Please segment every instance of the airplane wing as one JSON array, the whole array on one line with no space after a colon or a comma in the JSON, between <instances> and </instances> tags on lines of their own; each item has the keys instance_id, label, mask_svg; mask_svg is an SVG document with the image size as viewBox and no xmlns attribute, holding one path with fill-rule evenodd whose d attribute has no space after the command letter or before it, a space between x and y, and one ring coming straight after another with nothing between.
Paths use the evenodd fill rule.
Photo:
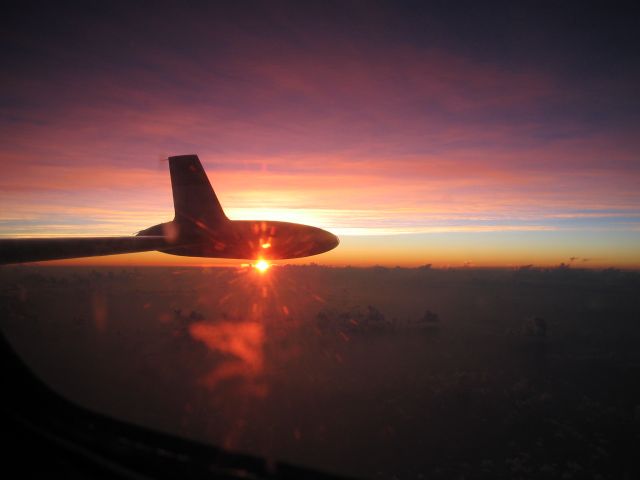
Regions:
<instances>
[{"instance_id":1,"label":"airplane wing","mask_svg":"<svg viewBox=\"0 0 640 480\"><path fill-rule=\"evenodd\" d=\"M10 238L0 239L0 265L5 264L38 261L74 258L78 257L120 254L165 249L169 246L164 236L132 236L128 237L68 237L46 238Z\"/></svg>"},{"instance_id":2,"label":"airplane wing","mask_svg":"<svg viewBox=\"0 0 640 480\"><path fill-rule=\"evenodd\" d=\"M0 265L5 264L131 253L156 250L165 253L184 256L251 259L262 258L278 259L295 258L323 253L336 247L340 240L334 235L316 227L286 222L233 220L227 218L197 155L170 156L169 163L175 211L174 220L147 228L130 237L0 238Z\"/></svg>"}]
</instances>

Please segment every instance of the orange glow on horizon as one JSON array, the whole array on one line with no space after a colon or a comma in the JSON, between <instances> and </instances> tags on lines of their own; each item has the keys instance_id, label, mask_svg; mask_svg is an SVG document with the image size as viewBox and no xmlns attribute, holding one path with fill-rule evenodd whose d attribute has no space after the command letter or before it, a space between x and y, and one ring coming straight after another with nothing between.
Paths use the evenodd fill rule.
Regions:
<instances>
[{"instance_id":1,"label":"orange glow on horizon","mask_svg":"<svg viewBox=\"0 0 640 480\"><path fill-rule=\"evenodd\" d=\"M277 262L283 265L315 264L334 267L365 267L377 265L389 267L399 266L409 268L430 264L435 268L444 268L470 266L480 267L505 268L531 264L537 267L553 267L563 263L582 268L609 268L640 269L636 246L621 244L614 250L595 245L591 248L578 248L571 242L554 242L531 241L523 245L518 242L500 242L494 245L479 241L490 234L463 235L451 236L442 234L436 234L419 238L421 241L410 244L406 236L374 237L342 237L340 247L321 255ZM264 273L256 265L264 261L269 269L272 264L264 260L252 262L228 259L174 256L159 252L144 252L130 254L39 262L33 265L54 266L121 267L231 267L256 268L259 273ZM573 262L570 257L577 257Z\"/></svg>"}]
</instances>

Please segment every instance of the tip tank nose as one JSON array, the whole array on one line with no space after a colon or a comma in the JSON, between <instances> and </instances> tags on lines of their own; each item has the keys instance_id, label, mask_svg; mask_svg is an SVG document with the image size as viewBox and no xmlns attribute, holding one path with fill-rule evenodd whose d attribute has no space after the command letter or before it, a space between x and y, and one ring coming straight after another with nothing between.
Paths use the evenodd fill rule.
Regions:
<instances>
[{"instance_id":1,"label":"tip tank nose","mask_svg":"<svg viewBox=\"0 0 640 480\"><path fill-rule=\"evenodd\" d=\"M322 247L323 251L329 251L337 247L340 243L339 238L335 235L325 230L322 230L323 234Z\"/></svg>"}]
</instances>

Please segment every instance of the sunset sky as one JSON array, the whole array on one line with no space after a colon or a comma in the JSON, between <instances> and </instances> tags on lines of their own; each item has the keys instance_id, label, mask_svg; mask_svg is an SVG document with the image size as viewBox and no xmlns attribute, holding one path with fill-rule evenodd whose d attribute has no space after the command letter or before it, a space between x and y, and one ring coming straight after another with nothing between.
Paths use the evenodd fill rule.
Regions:
<instances>
[{"instance_id":1,"label":"sunset sky","mask_svg":"<svg viewBox=\"0 0 640 480\"><path fill-rule=\"evenodd\" d=\"M458 8L426 7L420 2L228 2L234 5L185 7L180 4L131 2L64 7L54 2L16 7L3 14L0 120L0 236L127 235L172 218L173 208L166 156L197 153L230 219L269 218L317 225L339 235L342 244L333 252L302 260L331 265L515 266L524 264L640 268L640 33L636 15L621 6L588 7L582 3L554 2L532 9L514 5L520 2L458 4ZM221 263L152 253L85 260L87 264L186 264Z\"/></svg>"}]
</instances>

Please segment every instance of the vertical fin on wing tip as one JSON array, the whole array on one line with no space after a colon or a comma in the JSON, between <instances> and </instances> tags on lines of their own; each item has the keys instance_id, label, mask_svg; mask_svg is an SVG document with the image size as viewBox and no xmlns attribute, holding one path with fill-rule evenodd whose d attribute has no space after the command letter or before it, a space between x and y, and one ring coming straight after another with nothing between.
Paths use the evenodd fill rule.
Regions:
<instances>
[{"instance_id":1,"label":"vertical fin on wing tip","mask_svg":"<svg viewBox=\"0 0 640 480\"><path fill-rule=\"evenodd\" d=\"M227 219L197 155L182 155L169 157L169 163L175 211L175 220L184 223L191 223L205 226L210 228Z\"/></svg>"}]
</instances>

